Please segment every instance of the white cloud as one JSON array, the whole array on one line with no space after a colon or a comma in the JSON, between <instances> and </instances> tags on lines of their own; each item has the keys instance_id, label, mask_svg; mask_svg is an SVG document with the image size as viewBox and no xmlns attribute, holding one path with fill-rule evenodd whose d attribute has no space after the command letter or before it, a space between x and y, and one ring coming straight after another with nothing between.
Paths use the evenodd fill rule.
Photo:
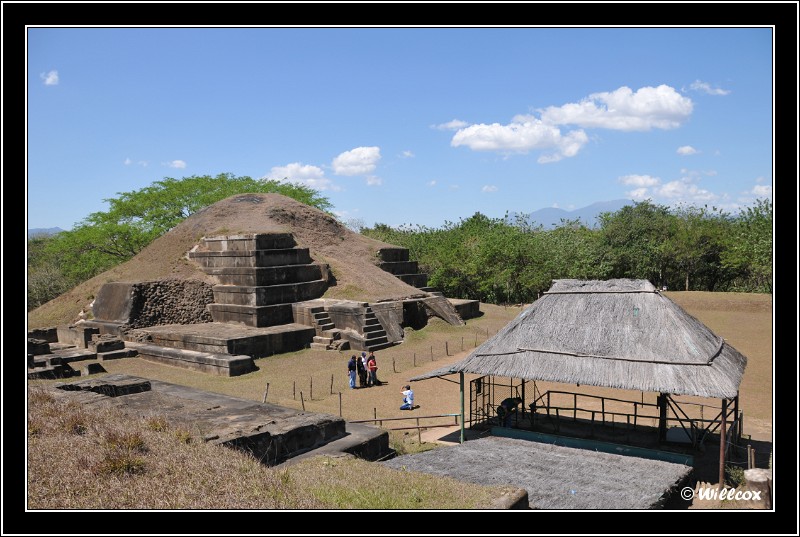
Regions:
<instances>
[{"instance_id":1,"label":"white cloud","mask_svg":"<svg viewBox=\"0 0 800 537\"><path fill-rule=\"evenodd\" d=\"M412 151L408 150L406 150L402 152L402 157L407 158L411 158L415 156Z\"/></svg>"},{"instance_id":2,"label":"white cloud","mask_svg":"<svg viewBox=\"0 0 800 537\"><path fill-rule=\"evenodd\" d=\"M44 82L45 85L59 85L59 76L57 70L52 70L46 73L40 73L40 77Z\"/></svg>"},{"instance_id":3,"label":"white cloud","mask_svg":"<svg viewBox=\"0 0 800 537\"><path fill-rule=\"evenodd\" d=\"M682 146L677 149L677 154L682 155L692 155L698 153L698 151L694 148L692 146L686 145L687 146Z\"/></svg>"},{"instance_id":4,"label":"white cloud","mask_svg":"<svg viewBox=\"0 0 800 537\"><path fill-rule=\"evenodd\" d=\"M592 94L578 103L570 103L557 107L548 107L541 111L541 120L548 125L575 125L586 128L602 128L627 131L646 131L654 128L665 129L677 128L691 115L693 108L692 100L682 96L672 87L665 85L654 87L643 87L634 92L629 88L624 86L612 92L603 92Z\"/></svg>"},{"instance_id":5,"label":"white cloud","mask_svg":"<svg viewBox=\"0 0 800 537\"><path fill-rule=\"evenodd\" d=\"M527 153L532 150L540 150L546 152L536 160L540 163L549 163L576 156L589 139L583 128L601 128L628 131L644 131L654 129L671 129L679 127L692 113L693 103L670 86L661 85L657 87L643 87L635 91L623 86L612 92L595 93L577 103L569 103L559 107L553 106L540 110L540 117L528 114L517 115L507 124L494 123L488 124L483 123L468 125L456 120L435 128L458 128L451 141L453 147L466 146L475 151L496 151L502 153ZM561 126L572 125L580 128L562 134Z\"/></svg>"},{"instance_id":6,"label":"white cloud","mask_svg":"<svg viewBox=\"0 0 800 537\"><path fill-rule=\"evenodd\" d=\"M173 160L173 161L165 163L165 165L171 168L183 169L186 168L186 162L182 160Z\"/></svg>"},{"instance_id":7,"label":"white cloud","mask_svg":"<svg viewBox=\"0 0 800 537\"><path fill-rule=\"evenodd\" d=\"M307 165L298 162L288 164L285 166L276 166L272 168L267 176L262 177L262 179L274 179L287 182L302 184L310 188L322 191L327 190L337 191L341 188L331 182L332 181L324 176L324 172L321 168L311 165Z\"/></svg>"},{"instance_id":8,"label":"white cloud","mask_svg":"<svg viewBox=\"0 0 800 537\"><path fill-rule=\"evenodd\" d=\"M482 187L481 191L486 193L490 193L498 191L498 187L494 185L486 185Z\"/></svg>"},{"instance_id":9,"label":"white cloud","mask_svg":"<svg viewBox=\"0 0 800 537\"><path fill-rule=\"evenodd\" d=\"M141 161L137 161L137 164L143 167L147 167L149 163L150 162L143 160L139 160Z\"/></svg>"},{"instance_id":10,"label":"white cloud","mask_svg":"<svg viewBox=\"0 0 800 537\"><path fill-rule=\"evenodd\" d=\"M123 164L127 166L131 164L132 164L132 160L130 158L126 158L123 162Z\"/></svg>"},{"instance_id":11,"label":"white cloud","mask_svg":"<svg viewBox=\"0 0 800 537\"><path fill-rule=\"evenodd\" d=\"M379 177L370 175L366 177L366 184L369 186L377 186L382 185L382 179Z\"/></svg>"},{"instance_id":12,"label":"white cloud","mask_svg":"<svg viewBox=\"0 0 800 537\"><path fill-rule=\"evenodd\" d=\"M458 119L454 119L448 122L436 125L433 125L430 127L439 130L458 130L465 127L469 125L467 122Z\"/></svg>"},{"instance_id":13,"label":"white cloud","mask_svg":"<svg viewBox=\"0 0 800 537\"><path fill-rule=\"evenodd\" d=\"M695 80L690 86L690 89L703 92L710 95L727 95L731 93L731 90L726 90L719 88L712 88L710 84L699 80Z\"/></svg>"},{"instance_id":14,"label":"white cloud","mask_svg":"<svg viewBox=\"0 0 800 537\"><path fill-rule=\"evenodd\" d=\"M650 187L658 185L661 183L660 178L649 176L651 175L626 175L618 178L618 181L622 184L639 187Z\"/></svg>"},{"instance_id":15,"label":"white cloud","mask_svg":"<svg viewBox=\"0 0 800 537\"><path fill-rule=\"evenodd\" d=\"M696 184L694 184L687 177L682 179L669 182L654 190L661 196L679 201L687 201L691 202L710 201L717 199L720 197L707 190L699 188Z\"/></svg>"},{"instance_id":16,"label":"white cloud","mask_svg":"<svg viewBox=\"0 0 800 537\"><path fill-rule=\"evenodd\" d=\"M539 158L540 163L553 162L576 155L582 146L588 142L588 138L583 131L573 131L563 136L558 128L544 124L538 119L528 116L524 117L520 116L514 119L519 120L506 125L495 123L490 125L484 124L476 124L457 131L451 141L451 146L456 147L464 145L475 151L495 151L517 153L526 153L533 149L555 150L553 153Z\"/></svg>"},{"instance_id":17,"label":"white cloud","mask_svg":"<svg viewBox=\"0 0 800 537\"><path fill-rule=\"evenodd\" d=\"M639 188L626 192L627 196L634 200L643 200L649 198L648 192L648 188Z\"/></svg>"},{"instance_id":18,"label":"white cloud","mask_svg":"<svg viewBox=\"0 0 800 537\"><path fill-rule=\"evenodd\" d=\"M762 198L772 198L772 185L766 185L756 184L750 192L757 197Z\"/></svg>"},{"instance_id":19,"label":"white cloud","mask_svg":"<svg viewBox=\"0 0 800 537\"><path fill-rule=\"evenodd\" d=\"M432 187L436 185L437 183L437 181L436 180L432 180L425 184L429 187Z\"/></svg>"},{"instance_id":20,"label":"white cloud","mask_svg":"<svg viewBox=\"0 0 800 537\"><path fill-rule=\"evenodd\" d=\"M365 175L374 171L381 156L379 147L374 146L372 147L358 147L342 153L333 159L332 164L335 175L351 176L356 175Z\"/></svg>"}]
</instances>

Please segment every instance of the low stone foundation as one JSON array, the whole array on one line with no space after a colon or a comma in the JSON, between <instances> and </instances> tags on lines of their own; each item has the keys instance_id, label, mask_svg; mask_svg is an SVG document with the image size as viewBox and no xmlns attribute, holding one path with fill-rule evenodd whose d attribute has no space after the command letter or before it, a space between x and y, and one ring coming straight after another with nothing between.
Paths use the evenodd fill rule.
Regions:
<instances>
[{"instance_id":1,"label":"low stone foundation","mask_svg":"<svg viewBox=\"0 0 800 537\"><path fill-rule=\"evenodd\" d=\"M146 360L206 373L231 377L248 373L256 369L253 360L250 356L221 354L211 353L189 350L172 348L155 345L136 343L131 343L140 357Z\"/></svg>"}]
</instances>

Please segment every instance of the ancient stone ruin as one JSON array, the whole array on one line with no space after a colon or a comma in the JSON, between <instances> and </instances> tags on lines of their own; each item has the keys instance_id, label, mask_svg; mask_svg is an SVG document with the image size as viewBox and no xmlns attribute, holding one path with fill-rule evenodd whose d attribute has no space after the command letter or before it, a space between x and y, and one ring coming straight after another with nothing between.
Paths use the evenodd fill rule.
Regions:
<instances>
[{"instance_id":1,"label":"ancient stone ruin","mask_svg":"<svg viewBox=\"0 0 800 537\"><path fill-rule=\"evenodd\" d=\"M52 343L60 347L56 356L34 359L36 367L49 367L48 372L38 370L35 375L72 376L65 366L71 359L86 359L93 350L100 360L135 354L144 359L224 376L236 376L255 370L254 359L307 348L330 349L379 350L402 342L406 326L417 328L424 326L430 316L438 316L452 324L463 324L463 319L478 315L477 301L454 301L427 287L427 275L418 273L417 262L408 260L408 250L404 248L385 248L378 251L375 265L422 290L418 297L374 303L323 298L325 291L336 282L327 264L313 261L308 248L297 246L292 233L260 233L204 237L186 256L218 283L214 285L196 280L169 279L139 282L109 282L102 286L92 304L93 318L57 329ZM29 346L29 358L53 354L33 341Z\"/></svg>"}]
</instances>

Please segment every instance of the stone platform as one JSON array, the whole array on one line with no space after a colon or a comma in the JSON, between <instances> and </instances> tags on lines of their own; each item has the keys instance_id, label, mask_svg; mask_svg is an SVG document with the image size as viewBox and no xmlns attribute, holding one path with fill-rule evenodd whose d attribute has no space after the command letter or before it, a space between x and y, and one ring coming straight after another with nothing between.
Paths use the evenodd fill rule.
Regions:
<instances>
[{"instance_id":1,"label":"stone platform","mask_svg":"<svg viewBox=\"0 0 800 537\"><path fill-rule=\"evenodd\" d=\"M69 397L88 406L112 406L132 415L164 418L172 427L181 427L202 440L249 452L265 464L273 466L305 453L313 454L316 449L328 454L333 452L346 453L370 460L376 460L392 454L386 431L358 424L357 431L350 432L350 426L342 418L327 414L308 412L194 389L187 387L139 377L114 374L83 381L59 384L52 391L60 397Z\"/></svg>"},{"instance_id":2,"label":"stone platform","mask_svg":"<svg viewBox=\"0 0 800 537\"><path fill-rule=\"evenodd\" d=\"M209 353L233 355L246 355L256 359L275 354L295 351L308 347L316 334L313 327L295 323L264 327L252 327L239 324L215 322L185 325L161 325L139 329L151 335L153 345Z\"/></svg>"}]
</instances>

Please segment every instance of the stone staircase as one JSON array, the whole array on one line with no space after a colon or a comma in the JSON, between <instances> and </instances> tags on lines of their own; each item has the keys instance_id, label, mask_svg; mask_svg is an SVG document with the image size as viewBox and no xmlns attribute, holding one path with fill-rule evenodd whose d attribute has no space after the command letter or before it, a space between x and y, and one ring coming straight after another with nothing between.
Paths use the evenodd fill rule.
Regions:
<instances>
[{"instance_id":1,"label":"stone staircase","mask_svg":"<svg viewBox=\"0 0 800 537\"><path fill-rule=\"evenodd\" d=\"M409 252L408 248L392 247L379 249L377 254L380 261L376 264L381 269L394 275L404 282L423 291L430 292L436 292L434 289L427 286L428 280L428 275L424 273L419 273L418 262L409 260Z\"/></svg>"},{"instance_id":2,"label":"stone staircase","mask_svg":"<svg viewBox=\"0 0 800 537\"><path fill-rule=\"evenodd\" d=\"M320 299L293 304L294 322L314 327L316 334L310 348L333 350L351 349L368 351L382 349L396 344L387 338L387 332L367 302L327 299Z\"/></svg>"},{"instance_id":3,"label":"stone staircase","mask_svg":"<svg viewBox=\"0 0 800 537\"><path fill-rule=\"evenodd\" d=\"M312 348L327 350L344 350L349 348L349 343L341 338L341 330L337 329L330 316L321 305L308 309L313 316L312 321L316 333L310 346Z\"/></svg>"},{"instance_id":4,"label":"stone staircase","mask_svg":"<svg viewBox=\"0 0 800 537\"><path fill-rule=\"evenodd\" d=\"M274 326L293 322L292 303L320 298L328 287L328 266L311 261L308 248L298 248L291 233L263 233L259 234L215 236L203 238L202 248L198 247L189 252L189 257L199 263L204 272L218 278L220 284L213 287L214 303L207 305L214 322L239 323L253 327Z\"/></svg>"},{"instance_id":5,"label":"stone staircase","mask_svg":"<svg viewBox=\"0 0 800 537\"><path fill-rule=\"evenodd\" d=\"M473 300L450 299L445 297L442 292L428 285L428 274L419 273L418 261L409 261L409 249L400 247L388 247L378 250L377 255L379 259L377 266L383 270L392 274L406 283L428 293L429 297L424 300L437 314L451 324L463 324L463 320L480 315L479 301ZM448 310L455 310L456 315L451 315ZM444 304L445 300L448 304Z\"/></svg>"}]
</instances>

